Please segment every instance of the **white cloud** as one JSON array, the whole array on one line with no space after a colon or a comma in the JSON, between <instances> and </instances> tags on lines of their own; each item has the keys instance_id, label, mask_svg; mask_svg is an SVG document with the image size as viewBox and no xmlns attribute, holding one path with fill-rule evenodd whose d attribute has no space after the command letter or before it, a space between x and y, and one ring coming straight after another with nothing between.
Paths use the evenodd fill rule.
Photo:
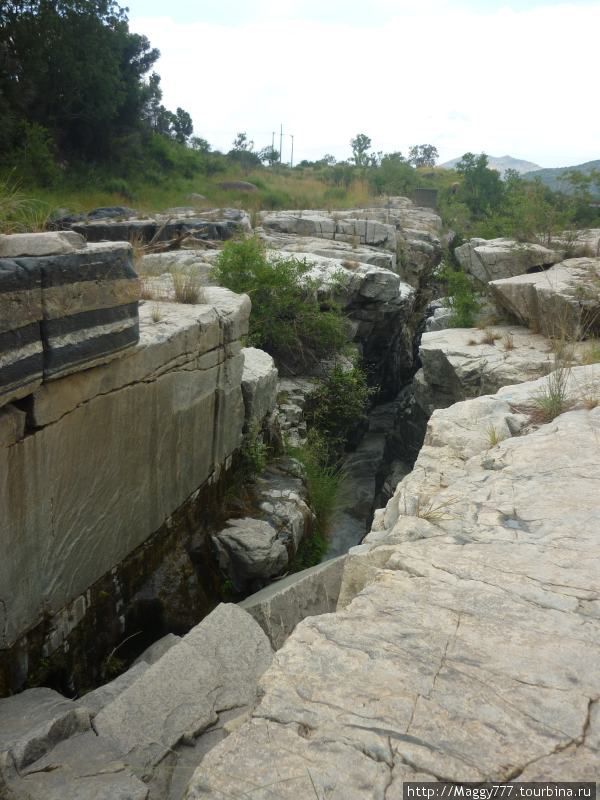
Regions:
<instances>
[{"instance_id":1,"label":"white cloud","mask_svg":"<svg viewBox=\"0 0 600 800\"><path fill-rule=\"evenodd\" d=\"M507 8L493 13L476 13L445 2L422 4L376 0L370 3L368 26L289 19L302 5L295 0L261 0L269 20L231 27L194 23L178 24L167 18L132 18L132 28L145 33L163 54L157 68L162 77L165 103L170 107L182 106L191 112L197 133L221 149L228 149L237 131L246 130L259 146L269 143L280 122L295 136L296 158L315 158L329 151L340 158L349 155L349 139L358 132L368 133L376 150L406 150L410 144L429 142L437 145L443 160L470 150L527 158L551 167L600 157L600 107L597 101L597 28L599 5L569 3L518 12ZM384 6L403 11L379 26L374 12Z\"/></svg>"}]
</instances>

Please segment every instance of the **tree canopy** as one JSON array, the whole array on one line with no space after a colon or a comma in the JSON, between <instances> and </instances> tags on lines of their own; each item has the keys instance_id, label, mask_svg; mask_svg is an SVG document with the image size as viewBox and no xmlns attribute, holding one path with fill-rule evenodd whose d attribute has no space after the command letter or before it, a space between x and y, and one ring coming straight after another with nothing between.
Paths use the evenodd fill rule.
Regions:
<instances>
[{"instance_id":1,"label":"tree canopy","mask_svg":"<svg viewBox=\"0 0 600 800\"><path fill-rule=\"evenodd\" d=\"M16 147L40 128L47 132L47 144L56 148L63 157L80 157L98 161L108 157L114 140L137 131L154 130L183 142L192 134L192 120L182 108L173 113L161 106L160 77L155 72L146 78L159 56L146 37L130 32L125 9L113 0L9 0L0 5L0 112L3 122L0 138L0 149L7 150Z\"/></svg>"}]
</instances>

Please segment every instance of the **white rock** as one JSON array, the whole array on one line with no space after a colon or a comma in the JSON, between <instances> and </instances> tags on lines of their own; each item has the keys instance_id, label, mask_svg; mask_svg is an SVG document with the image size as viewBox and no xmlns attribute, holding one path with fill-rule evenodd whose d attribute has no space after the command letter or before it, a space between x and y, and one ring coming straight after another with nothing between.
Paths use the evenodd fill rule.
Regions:
<instances>
[{"instance_id":1,"label":"white rock","mask_svg":"<svg viewBox=\"0 0 600 800\"><path fill-rule=\"evenodd\" d=\"M600 332L600 258L578 258L564 261L543 272L494 281L490 283L497 303L532 328L553 337L574 340Z\"/></svg>"},{"instance_id":2,"label":"white rock","mask_svg":"<svg viewBox=\"0 0 600 800\"><path fill-rule=\"evenodd\" d=\"M455 249L455 255L463 269L482 282L507 278L525 273L531 270L549 266L562 260L565 252L552 250L539 244L529 243L520 243L513 240L500 238L489 240L475 238Z\"/></svg>"},{"instance_id":3,"label":"white rock","mask_svg":"<svg viewBox=\"0 0 600 800\"><path fill-rule=\"evenodd\" d=\"M261 424L264 419L274 408L276 404L277 392L278 372L272 357L263 351L256 348L243 348L242 353L244 360L244 367L242 375L242 390L244 398L246 425L254 423Z\"/></svg>"},{"instance_id":4,"label":"white rock","mask_svg":"<svg viewBox=\"0 0 600 800\"><path fill-rule=\"evenodd\" d=\"M32 233L0 235L0 258L11 258L45 256L66 254L85 248L87 244L85 238L79 234L71 231Z\"/></svg>"}]
</instances>

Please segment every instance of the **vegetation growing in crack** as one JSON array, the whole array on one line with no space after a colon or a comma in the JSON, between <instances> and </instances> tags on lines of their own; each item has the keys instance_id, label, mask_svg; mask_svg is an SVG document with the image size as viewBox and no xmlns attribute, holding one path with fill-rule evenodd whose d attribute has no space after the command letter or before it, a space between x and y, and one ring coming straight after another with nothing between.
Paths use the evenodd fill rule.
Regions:
<instances>
[{"instance_id":1,"label":"vegetation growing in crack","mask_svg":"<svg viewBox=\"0 0 600 800\"><path fill-rule=\"evenodd\" d=\"M296 258L269 258L264 246L256 237L243 240L226 242L217 260L213 274L218 283L235 292L249 294L252 304L249 335L249 344L264 350L273 356L281 372L296 374L314 366L323 359L332 358L345 349L347 341L346 323L341 310L332 298L320 300L317 295L317 284L308 277L311 264Z\"/></svg>"}]
</instances>

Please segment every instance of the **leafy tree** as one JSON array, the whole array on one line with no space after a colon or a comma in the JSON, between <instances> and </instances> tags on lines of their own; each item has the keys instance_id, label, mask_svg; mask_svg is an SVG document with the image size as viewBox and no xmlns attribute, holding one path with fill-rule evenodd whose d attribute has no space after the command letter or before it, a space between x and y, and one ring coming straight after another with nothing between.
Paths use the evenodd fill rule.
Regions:
<instances>
[{"instance_id":1,"label":"leafy tree","mask_svg":"<svg viewBox=\"0 0 600 800\"><path fill-rule=\"evenodd\" d=\"M145 125L156 131L168 133L183 141L189 136L191 120L182 109L172 116L161 104L160 77L154 73L144 80L160 54L145 37L129 31L126 10L113 0L7 0L0 4L0 109L3 113L3 139L9 148L19 145L19 124L25 122L46 128L61 154L97 161L108 158L125 137L135 132L143 133Z\"/></svg>"},{"instance_id":2,"label":"leafy tree","mask_svg":"<svg viewBox=\"0 0 600 800\"><path fill-rule=\"evenodd\" d=\"M211 152L211 146L209 142L205 139L201 137L195 136L190 137L190 146L195 150L202 153L207 154Z\"/></svg>"},{"instance_id":3,"label":"leafy tree","mask_svg":"<svg viewBox=\"0 0 600 800\"><path fill-rule=\"evenodd\" d=\"M495 170L489 169L487 155L481 154L477 156L472 153L467 153L462 156L456 167L457 172L463 176L462 184L459 189L459 199L466 204L474 216L480 218L500 208L504 195L504 188L499 173Z\"/></svg>"},{"instance_id":4,"label":"leafy tree","mask_svg":"<svg viewBox=\"0 0 600 800\"><path fill-rule=\"evenodd\" d=\"M377 192L386 194L399 195L410 193L416 186L417 181L415 170L409 165L399 151L383 155L377 168L372 171L369 177L370 182Z\"/></svg>"},{"instance_id":5,"label":"leafy tree","mask_svg":"<svg viewBox=\"0 0 600 800\"><path fill-rule=\"evenodd\" d=\"M270 165L271 166L279 162L280 155L279 151L269 145L261 150L257 153L258 157L261 161Z\"/></svg>"},{"instance_id":6,"label":"leafy tree","mask_svg":"<svg viewBox=\"0 0 600 800\"><path fill-rule=\"evenodd\" d=\"M436 147L430 144L412 146L409 150L409 156L408 161L415 167L431 167L435 166L436 161L439 155Z\"/></svg>"},{"instance_id":7,"label":"leafy tree","mask_svg":"<svg viewBox=\"0 0 600 800\"><path fill-rule=\"evenodd\" d=\"M368 152L371 147L372 141L367 135L361 133L351 139L352 157L356 166L367 166L369 163L369 156Z\"/></svg>"}]
</instances>

